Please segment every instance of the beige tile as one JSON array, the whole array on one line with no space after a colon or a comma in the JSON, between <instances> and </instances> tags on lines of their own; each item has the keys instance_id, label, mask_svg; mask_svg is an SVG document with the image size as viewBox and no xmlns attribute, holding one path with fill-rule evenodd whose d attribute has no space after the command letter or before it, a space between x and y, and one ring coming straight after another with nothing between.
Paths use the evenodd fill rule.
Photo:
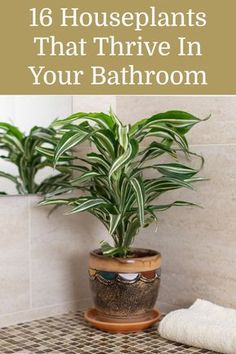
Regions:
<instances>
[{"instance_id":1,"label":"beige tile","mask_svg":"<svg viewBox=\"0 0 236 354\"><path fill-rule=\"evenodd\" d=\"M28 197L0 197L0 222L1 226L0 249L0 311L0 315L24 310L29 307L29 268L28 255L29 251L28 244Z\"/></svg>"},{"instance_id":2,"label":"beige tile","mask_svg":"<svg viewBox=\"0 0 236 354\"><path fill-rule=\"evenodd\" d=\"M223 306L235 308L235 285L232 289L232 282L229 281L229 279L219 277L219 276L202 278L198 276L187 277L185 273L184 274L177 271L170 273L165 273L162 280L162 285L160 294L159 299L160 303L165 302L177 308L187 307L191 305L197 298L204 299Z\"/></svg>"},{"instance_id":3,"label":"beige tile","mask_svg":"<svg viewBox=\"0 0 236 354\"><path fill-rule=\"evenodd\" d=\"M111 106L114 111L116 111L116 96L110 95L101 95L97 96L85 95L80 96L76 95L78 96L73 96L73 112L103 112L107 113L109 110Z\"/></svg>"},{"instance_id":4,"label":"beige tile","mask_svg":"<svg viewBox=\"0 0 236 354\"><path fill-rule=\"evenodd\" d=\"M194 208L174 208L160 215L160 224L157 234L152 226L140 235L137 240L139 245L159 249L163 256L163 276L162 280L160 302L165 302L172 305L184 306L189 304L199 297L214 301L226 306L235 306L236 280L236 240L235 236L236 222L235 216L236 212L236 146L207 146L198 148L198 152L202 152L206 160L205 167L203 173L211 180L198 184L197 193L182 190L166 197L161 201L180 200L189 200L200 203L204 206L204 209Z\"/></svg>"},{"instance_id":5,"label":"beige tile","mask_svg":"<svg viewBox=\"0 0 236 354\"><path fill-rule=\"evenodd\" d=\"M77 301L85 299L89 296L87 269L88 254L90 250L99 246L99 242L105 237L105 231L98 221L88 214L68 216L64 216L62 209L57 210L48 218L48 213L49 209L45 207L36 207L37 198L31 198L31 213L32 261L32 298L33 308L52 305L70 301Z\"/></svg>"},{"instance_id":6,"label":"beige tile","mask_svg":"<svg viewBox=\"0 0 236 354\"><path fill-rule=\"evenodd\" d=\"M236 121L235 117L236 105L236 97L210 96L197 96L193 97L189 96L117 96L117 113L121 120L133 123L137 120L143 118L148 117L160 112L164 112L170 110L182 110L187 111L201 118L203 118L211 114L210 120L194 127L189 134L189 138L192 144L219 144L236 143Z\"/></svg>"},{"instance_id":7,"label":"beige tile","mask_svg":"<svg viewBox=\"0 0 236 354\"><path fill-rule=\"evenodd\" d=\"M82 300L81 298L78 302L70 302L37 308L29 309L25 311L21 311L0 315L0 328L26 322L37 320L44 318L47 318L52 316L56 316L67 313L73 311L81 310L85 310L87 308L92 306L87 297L87 299Z\"/></svg>"}]
</instances>

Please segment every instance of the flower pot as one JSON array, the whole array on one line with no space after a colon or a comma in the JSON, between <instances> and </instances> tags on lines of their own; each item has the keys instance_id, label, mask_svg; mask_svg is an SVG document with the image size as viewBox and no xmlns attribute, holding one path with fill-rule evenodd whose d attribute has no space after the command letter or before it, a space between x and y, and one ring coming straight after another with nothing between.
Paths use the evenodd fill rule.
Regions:
<instances>
[{"instance_id":1,"label":"flower pot","mask_svg":"<svg viewBox=\"0 0 236 354\"><path fill-rule=\"evenodd\" d=\"M89 273L91 290L96 311L100 319L107 322L132 323L143 321L147 321L150 317L154 308L158 294L160 283L160 275L161 255L157 251L142 249L132 249L133 257L121 258L103 256L100 250L95 250L90 253L89 262Z\"/></svg>"}]
</instances>

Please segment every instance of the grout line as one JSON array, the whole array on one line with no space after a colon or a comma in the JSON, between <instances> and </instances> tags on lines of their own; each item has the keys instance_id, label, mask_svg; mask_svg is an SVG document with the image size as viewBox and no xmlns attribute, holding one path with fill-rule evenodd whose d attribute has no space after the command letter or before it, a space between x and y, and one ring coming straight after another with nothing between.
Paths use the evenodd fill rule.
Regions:
<instances>
[{"instance_id":1,"label":"grout line","mask_svg":"<svg viewBox=\"0 0 236 354\"><path fill-rule=\"evenodd\" d=\"M29 311L28 309L24 310L17 311L13 312L9 312L0 315L0 320L8 316L12 316L20 314L26 314L33 311L45 310L50 309L66 306L71 306L81 304L83 305L83 303L86 304L91 299L88 297L84 298L79 299L81 300L71 301L67 301L51 305L36 307L32 307ZM52 315L47 315L50 316ZM70 311L69 309L68 311Z\"/></svg>"},{"instance_id":2,"label":"grout line","mask_svg":"<svg viewBox=\"0 0 236 354\"><path fill-rule=\"evenodd\" d=\"M220 146L224 147L227 146L227 147L232 146L236 146L236 143L206 143L204 144L190 144L190 147L205 147Z\"/></svg>"}]
</instances>

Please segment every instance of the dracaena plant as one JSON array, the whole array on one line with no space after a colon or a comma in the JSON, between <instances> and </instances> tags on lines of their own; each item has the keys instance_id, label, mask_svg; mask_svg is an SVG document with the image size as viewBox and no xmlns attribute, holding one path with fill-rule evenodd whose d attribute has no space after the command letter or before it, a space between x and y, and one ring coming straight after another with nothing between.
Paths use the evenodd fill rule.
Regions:
<instances>
[{"instance_id":1,"label":"dracaena plant","mask_svg":"<svg viewBox=\"0 0 236 354\"><path fill-rule=\"evenodd\" d=\"M60 158L70 149L78 146L82 143L87 141L92 144L93 152L88 152L85 158L79 156L78 148L78 161L82 161L76 168L81 171L79 176L70 180L68 188L73 191L77 189L84 191L77 196L60 198L45 198L40 205L68 205L70 208L67 214L74 214L86 211L97 217L105 226L113 240L112 244L103 241L101 247L103 255L125 257L129 255L133 241L140 229L149 225L158 218L158 213L174 206L186 206L195 204L184 201L174 201L169 204L158 203L158 198L167 192L181 188L192 189L192 183L205 179L196 176L200 169L193 168L186 164L180 163L178 159L179 154L183 153L188 157L192 155L199 155L191 153L185 136L192 127L202 120L186 112L176 111L164 112L139 121L133 125L124 125L113 112L109 114L99 113L77 113L63 120L56 121L54 125L61 128L62 136L54 152L54 163L56 167ZM167 155L171 161L163 162L163 155ZM148 177L148 170L154 170L154 176Z\"/></svg>"},{"instance_id":2,"label":"dracaena plant","mask_svg":"<svg viewBox=\"0 0 236 354\"><path fill-rule=\"evenodd\" d=\"M73 158L70 152L68 152L61 158L56 168L58 173L52 175L45 179L40 183L35 182L37 173L46 167L53 167L53 152L58 143L59 139L55 131L52 127L46 128L36 126L31 129L28 135L26 135L15 126L4 122L0 122L0 164L2 159L16 166L18 172L14 175L2 170L0 165L0 178L5 178L14 183L18 193L21 194L42 194L56 191L58 189L62 190L65 182L71 177L71 169L67 169ZM47 148L47 154L44 153L45 145ZM1 194L6 194L6 192L0 189Z\"/></svg>"}]
</instances>

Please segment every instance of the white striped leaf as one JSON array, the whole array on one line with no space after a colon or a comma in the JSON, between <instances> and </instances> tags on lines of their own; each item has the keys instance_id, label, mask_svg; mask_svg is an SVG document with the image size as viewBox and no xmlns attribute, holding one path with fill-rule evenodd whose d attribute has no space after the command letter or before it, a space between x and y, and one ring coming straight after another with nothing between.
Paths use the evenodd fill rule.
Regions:
<instances>
[{"instance_id":1,"label":"white striped leaf","mask_svg":"<svg viewBox=\"0 0 236 354\"><path fill-rule=\"evenodd\" d=\"M70 181L70 182L72 186L77 186L75 185L79 186L80 184L88 181L95 177L100 176L101 176L101 174L97 172L93 171L88 171L90 172L86 172L82 175L81 176L74 179Z\"/></svg>"},{"instance_id":2,"label":"white striped leaf","mask_svg":"<svg viewBox=\"0 0 236 354\"><path fill-rule=\"evenodd\" d=\"M157 169L161 174L172 177L180 178L187 179L185 178L190 178L195 175L198 171L194 169L184 165L175 163L171 163L167 164L162 164L154 165L153 168Z\"/></svg>"},{"instance_id":3,"label":"white striped leaf","mask_svg":"<svg viewBox=\"0 0 236 354\"><path fill-rule=\"evenodd\" d=\"M120 126L124 126L123 125L117 116L114 112L110 106L109 113L112 120L115 124L117 128L122 127Z\"/></svg>"},{"instance_id":4,"label":"white striped leaf","mask_svg":"<svg viewBox=\"0 0 236 354\"><path fill-rule=\"evenodd\" d=\"M190 183L186 182L187 181L171 178L162 178L154 180L153 180L148 183L145 183L145 190L146 194L147 194L159 191L161 192L170 190L171 189L182 188L193 189L193 188Z\"/></svg>"},{"instance_id":5,"label":"white striped leaf","mask_svg":"<svg viewBox=\"0 0 236 354\"><path fill-rule=\"evenodd\" d=\"M109 180L115 172L123 167L128 164L128 162L136 156L138 152L138 145L137 143L133 138L130 142L128 147L124 154L119 157L119 158L115 160L109 172Z\"/></svg>"},{"instance_id":6,"label":"white striped leaf","mask_svg":"<svg viewBox=\"0 0 236 354\"><path fill-rule=\"evenodd\" d=\"M110 167L108 163L104 157L104 156L94 153L90 153L88 154L87 155L87 161L92 164L96 166L97 165L95 164L100 165L104 167L106 171L110 171L109 170Z\"/></svg>"},{"instance_id":7,"label":"white striped leaf","mask_svg":"<svg viewBox=\"0 0 236 354\"><path fill-rule=\"evenodd\" d=\"M67 199L47 199L45 200L44 200L38 203L39 206L56 205L65 205L69 204L69 200Z\"/></svg>"},{"instance_id":8,"label":"white striped leaf","mask_svg":"<svg viewBox=\"0 0 236 354\"><path fill-rule=\"evenodd\" d=\"M17 177L12 175L8 173L6 173L2 171L0 171L0 177L5 178L12 181L12 182L17 183L18 183L18 181Z\"/></svg>"},{"instance_id":9,"label":"white striped leaf","mask_svg":"<svg viewBox=\"0 0 236 354\"><path fill-rule=\"evenodd\" d=\"M144 215L145 201L145 197L144 188L142 183L141 180L140 180L136 178L132 178L130 182L134 190L138 207L139 213L139 220L142 227L144 224Z\"/></svg>"},{"instance_id":10,"label":"white striped leaf","mask_svg":"<svg viewBox=\"0 0 236 354\"><path fill-rule=\"evenodd\" d=\"M160 156L165 153L166 153L175 159L177 158L176 151L173 149L172 149L166 144L154 142L152 142L145 150L140 153L142 155L141 162L156 158L156 157Z\"/></svg>"},{"instance_id":11,"label":"white striped leaf","mask_svg":"<svg viewBox=\"0 0 236 354\"><path fill-rule=\"evenodd\" d=\"M132 131L132 135L133 135L138 132L139 133L144 129L150 128L156 126L156 124L163 124L181 129L182 133L187 133L189 129L190 129L196 124L202 121L204 121L210 118L210 116L209 116L202 120L198 118L187 112L179 111L167 111L169 112L161 113L157 114L149 118L144 119L140 122L133 126Z\"/></svg>"},{"instance_id":12,"label":"white striped leaf","mask_svg":"<svg viewBox=\"0 0 236 354\"><path fill-rule=\"evenodd\" d=\"M118 247L112 247L108 242L104 241L102 241L101 244L101 248L102 252L104 255L112 257L113 256L119 255L119 254L121 251L122 250Z\"/></svg>"},{"instance_id":13,"label":"white striped leaf","mask_svg":"<svg viewBox=\"0 0 236 354\"><path fill-rule=\"evenodd\" d=\"M15 126L12 125L8 123L2 122L0 122L0 129L1 129L7 133L8 136L9 134L16 137L20 142L24 137L24 134Z\"/></svg>"},{"instance_id":14,"label":"white striped leaf","mask_svg":"<svg viewBox=\"0 0 236 354\"><path fill-rule=\"evenodd\" d=\"M89 135L88 133L81 130L80 131L75 133L73 132L69 132L64 135L57 146L55 150L55 154L54 158L55 164L56 164L60 157L66 152L71 149L75 146L83 142L87 139Z\"/></svg>"},{"instance_id":15,"label":"white striped leaf","mask_svg":"<svg viewBox=\"0 0 236 354\"><path fill-rule=\"evenodd\" d=\"M126 126L119 126L118 129L118 138L120 146L125 150L123 151L126 151L128 147L129 143L129 131L130 127L128 125Z\"/></svg>"},{"instance_id":16,"label":"white striped leaf","mask_svg":"<svg viewBox=\"0 0 236 354\"><path fill-rule=\"evenodd\" d=\"M8 145L11 146L16 147L19 151L24 152L24 149L22 143L18 138L14 136L9 134L10 135L5 135L1 138L1 142L6 144L10 144Z\"/></svg>"},{"instance_id":17,"label":"white striped leaf","mask_svg":"<svg viewBox=\"0 0 236 354\"><path fill-rule=\"evenodd\" d=\"M110 235L114 235L113 234L115 231L121 219L122 215L123 214L110 214L110 222L109 231Z\"/></svg>"},{"instance_id":18,"label":"white striped leaf","mask_svg":"<svg viewBox=\"0 0 236 354\"><path fill-rule=\"evenodd\" d=\"M135 218L131 220L128 224L127 230L125 234L124 244L127 248L131 244L134 238L138 232L140 228L140 222L139 218L135 217Z\"/></svg>"},{"instance_id":19,"label":"white striped leaf","mask_svg":"<svg viewBox=\"0 0 236 354\"><path fill-rule=\"evenodd\" d=\"M55 154L55 150L52 148L45 148L41 147L37 147L34 149L44 156L49 157L47 158L51 158L53 159ZM66 160L73 160L77 158L72 156L73 155L69 155L63 154L65 155L60 156L59 160L63 161Z\"/></svg>"},{"instance_id":20,"label":"white striped leaf","mask_svg":"<svg viewBox=\"0 0 236 354\"><path fill-rule=\"evenodd\" d=\"M75 114L74 114L63 120L56 120L53 124L54 127L61 126L68 124L80 119L86 119L87 121L91 121L97 123L100 127L108 129L112 129L112 128L114 124L110 116L103 113L88 113L80 112Z\"/></svg>"},{"instance_id":21,"label":"white striped leaf","mask_svg":"<svg viewBox=\"0 0 236 354\"><path fill-rule=\"evenodd\" d=\"M104 152L104 149L113 160L115 157L115 140L112 134L109 130L97 130L93 136L93 139L96 139L95 142L96 143L100 145L103 149Z\"/></svg>"},{"instance_id":22,"label":"white striped leaf","mask_svg":"<svg viewBox=\"0 0 236 354\"><path fill-rule=\"evenodd\" d=\"M199 207L200 206L196 204L191 202L183 201L176 201L174 202L169 204L159 205L151 205L147 208L155 212L161 211L165 211L174 206L195 206Z\"/></svg>"},{"instance_id":23,"label":"white striped leaf","mask_svg":"<svg viewBox=\"0 0 236 354\"><path fill-rule=\"evenodd\" d=\"M149 137L153 136L160 137L164 139L171 139L177 143L183 150L183 151L187 151L189 150L188 143L184 135L179 134L177 131L172 129L168 127L164 127L160 126L159 128L153 128L147 133L145 133L145 137Z\"/></svg>"},{"instance_id":24,"label":"white striped leaf","mask_svg":"<svg viewBox=\"0 0 236 354\"><path fill-rule=\"evenodd\" d=\"M101 198L93 198L95 199L90 199L86 201L81 203L77 206L74 208L69 212L66 214L68 215L76 213L85 212L83 211L88 211L97 207L101 207L107 205L107 201Z\"/></svg>"}]
</instances>

